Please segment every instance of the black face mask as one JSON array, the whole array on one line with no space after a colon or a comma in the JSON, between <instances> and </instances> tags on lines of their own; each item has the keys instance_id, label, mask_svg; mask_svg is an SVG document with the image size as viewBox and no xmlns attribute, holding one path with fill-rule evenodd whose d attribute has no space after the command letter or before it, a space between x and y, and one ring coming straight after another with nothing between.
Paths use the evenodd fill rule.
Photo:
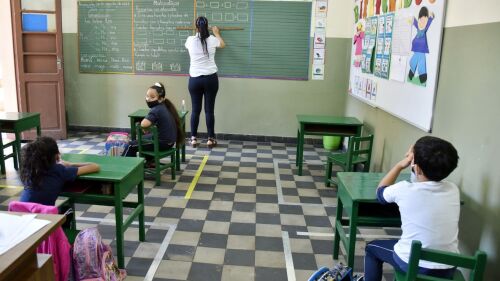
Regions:
<instances>
[{"instance_id":1,"label":"black face mask","mask_svg":"<svg viewBox=\"0 0 500 281\"><path fill-rule=\"evenodd\" d=\"M149 108L152 108L157 105L160 104L158 100L153 100L155 101L146 101L147 104Z\"/></svg>"}]
</instances>

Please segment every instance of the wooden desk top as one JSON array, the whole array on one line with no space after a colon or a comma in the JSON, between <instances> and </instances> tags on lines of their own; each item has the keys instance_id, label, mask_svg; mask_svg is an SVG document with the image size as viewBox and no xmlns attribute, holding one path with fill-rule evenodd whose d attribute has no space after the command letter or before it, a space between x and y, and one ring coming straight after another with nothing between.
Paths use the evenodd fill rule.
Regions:
<instances>
[{"instance_id":1,"label":"wooden desk top","mask_svg":"<svg viewBox=\"0 0 500 281\"><path fill-rule=\"evenodd\" d=\"M63 154L62 156L63 160L71 162L93 162L99 164L100 168L99 172L79 176L78 179L95 180L113 182L120 182L139 166L144 164L144 158L128 157L121 157L105 156L86 154Z\"/></svg>"},{"instance_id":2,"label":"wooden desk top","mask_svg":"<svg viewBox=\"0 0 500 281\"><path fill-rule=\"evenodd\" d=\"M149 113L149 109L140 109L128 115L128 117L135 118L143 118ZM185 117L189 111L184 112L178 111L178 114L181 119Z\"/></svg>"},{"instance_id":3,"label":"wooden desk top","mask_svg":"<svg viewBox=\"0 0 500 281\"><path fill-rule=\"evenodd\" d=\"M16 121L40 115L40 113L26 112L0 112L0 121Z\"/></svg>"},{"instance_id":4,"label":"wooden desk top","mask_svg":"<svg viewBox=\"0 0 500 281\"><path fill-rule=\"evenodd\" d=\"M312 115L297 115L297 119L299 123L320 124L342 125L351 126L361 126L364 124L361 122L357 119L353 117L332 116Z\"/></svg>"},{"instance_id":5,"label":"wooden desk top","mask_svg":"<svg viewBox=\"0 0 500 281\"><path fill-rule=\"evenodd\" d=\"M36 254L36 249L40 243L48 237L55 229L63 224L65 220L65 215L37 214L36 218L50 221L50 223L23 241L0 256L0 280L4 280L10 273L23 264L26 260L26 255ZM0 211L2 213L20 215L26 215L27 213L10 212Z\"/></svg>"},{"instance_id":6,"label":"wooden desk top","mask_svg":"<svg viewBox=\"0 0 500 281\"><path fill-rule=\"evenodd\" d=\"M374 173L352 172L338 172L337 175L339 182L339 186L342 185L346 190L350 197L353 201L366 202L378 202L376 195L376 189L380 181L387 173ZM397 178L396 182L404 180L409 180L410 175L406 173L401 175Z\"/></svg>"}]
</instances>

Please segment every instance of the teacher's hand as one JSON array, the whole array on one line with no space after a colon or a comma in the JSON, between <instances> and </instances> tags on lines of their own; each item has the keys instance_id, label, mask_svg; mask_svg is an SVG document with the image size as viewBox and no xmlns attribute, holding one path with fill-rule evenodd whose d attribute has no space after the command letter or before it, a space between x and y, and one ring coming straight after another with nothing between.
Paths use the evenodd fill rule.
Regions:
<instances>
[{"instance_id":1,"label":"teacher's hand","mask_svg":"<svg viewBox=\"0 0 500 281\"><path fill-rule=\"evenodd\" d=\"M218 36L220 35L220 31L218 27L216 26L212 26L212 31L214 34L214 35Z\"/></svg>"}]
</instances>

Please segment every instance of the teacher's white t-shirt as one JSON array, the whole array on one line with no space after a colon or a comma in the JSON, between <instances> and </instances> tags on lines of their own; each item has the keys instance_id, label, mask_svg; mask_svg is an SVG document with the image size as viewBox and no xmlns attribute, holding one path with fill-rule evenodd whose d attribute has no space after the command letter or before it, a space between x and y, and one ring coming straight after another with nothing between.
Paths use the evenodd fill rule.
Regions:
<instances>
[{"instance_id":1,"label":"teacher's white t-shirt","mask_svg":"<svg viewBox=\"0 0 500 281\"><path fill-rule=\"evenodd\" d=\"M197 35L188 37L185 43L185 46L188 50L190 57L190 68L189 73L191 77L197 77L203 75L210 75L216 73L218 69L215 63L215 58L216 48L220 46L220 41L215 36L211 35L206 39L208 52L208 55L204 53L203 47L198 33Z\"/></svg>"}]
</instances>

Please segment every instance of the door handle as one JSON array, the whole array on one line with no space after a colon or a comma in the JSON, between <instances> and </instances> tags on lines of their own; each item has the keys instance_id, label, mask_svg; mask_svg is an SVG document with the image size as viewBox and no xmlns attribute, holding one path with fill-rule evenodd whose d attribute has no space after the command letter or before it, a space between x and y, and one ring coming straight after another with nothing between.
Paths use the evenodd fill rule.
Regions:
<instances>
[{"instance_id":1,"label":"door handle","mask_svg":"<svg viewBox=\"0 0 500 281\"><path fill-rule=\"evenodd\" d=\"M62 69L62 61L60 57L57 57L56 63L57 65L57 69L60 70Z\"/></svg>"}]
</instances>

